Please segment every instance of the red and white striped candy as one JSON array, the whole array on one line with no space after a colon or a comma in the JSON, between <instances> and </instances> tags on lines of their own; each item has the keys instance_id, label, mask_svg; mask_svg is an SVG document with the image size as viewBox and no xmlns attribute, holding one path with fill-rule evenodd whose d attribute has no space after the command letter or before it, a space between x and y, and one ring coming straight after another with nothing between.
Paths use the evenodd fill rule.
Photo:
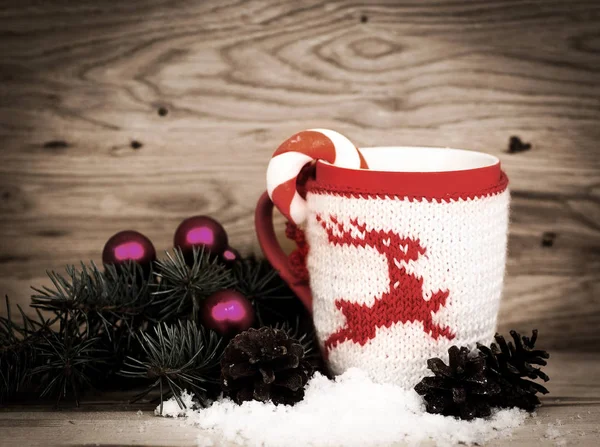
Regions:
<instances>
[{"instance_id":1,"label":"red and white striped candy","mask_svg":"<svg viewBox=\"0 0 600 447\"><path fill-rule=\"evenodd\" d=\"M358 169L368 167L361 153L352 142L342 135L332 130L324 129L310 129L295 134L278 147L269 163L267 171L267 189L269 196L274 204L286 218L299 225L307 218L307 203L298 192L296 184L298 174L305 165L313 160L322 160L336 166Z\"/></svg>"}]
</instances>

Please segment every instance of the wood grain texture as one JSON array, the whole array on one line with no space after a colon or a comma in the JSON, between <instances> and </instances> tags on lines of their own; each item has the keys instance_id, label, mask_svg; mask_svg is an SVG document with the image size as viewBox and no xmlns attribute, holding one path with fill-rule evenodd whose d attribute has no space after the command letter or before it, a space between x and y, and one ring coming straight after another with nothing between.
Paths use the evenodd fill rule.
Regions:
<instances>
[{"instance_id":1,"label":"wood grain texture","mask_svg":"<svg viewBox=\"0 0 600 447\"><path fill-rule=\"evenodd\" d=\"M95 445L182 446L211 445L199 444L199 440L210 439L215 446L228 446L215 435L184 424L179 420L153 417L155 405L144 403L129 405L124 400L113 395L106 395L86 400L80 410L65 408L61 411L53 411L46 405L7 408L0 411L0 446L26 445L31 446ZM548 446L564 445L596 447L600 441L600 359L599 354L585 354L561 353L552 355L546 370L552 379L547 384L551 394L542 398L543 405L536 411L536 415L516 430L509 440L496 440L485 445L494 447L509 445L528 447L533 445ZM555 427L549 432L549 424ZM137 410L143 410L139 416Z\"/></svg>"},{"instance_id":2,"label":"wood grain texture","mask_svg":"<svg viewBox=\"0 0 600 447\"><path fill-rule=\"evenodd\" d=\"M279 143L298 130L315 126L335 128L361 145L431 145L480 149L499 156L510 178L513 198L506 291L500 318L500 328L540 329L546 346L597 351L600 340L596 327L600 317L600 5L596 0L459 1L417 1L375 0L361 4L348 1L252 1L92 0L43 2L25 0L2 2L0 9L0 233L0 293L8 293L15 303L28 303L30 285L45 284L44 271L91 258L97 262L104 242L116 231L132 227L150 236L160 251L169 248L178 221L193 214L211 214L224 222L233 244L245 252L258 251L252 223L254 203L264 188L264 176L269 156ZM511 134L533 144L533 150L516 155L505 152ZM556 233L552 246L542 247L543 233Z\"/></svg>"}]
</instances>

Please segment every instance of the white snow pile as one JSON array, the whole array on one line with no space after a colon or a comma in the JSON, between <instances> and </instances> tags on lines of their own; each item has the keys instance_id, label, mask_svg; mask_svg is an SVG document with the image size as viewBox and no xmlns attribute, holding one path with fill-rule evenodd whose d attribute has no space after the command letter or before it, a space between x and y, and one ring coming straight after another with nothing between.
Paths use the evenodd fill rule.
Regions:
<instances>
[{"instance_id":1,"label":"white snow pile","mask_svg":"<svg viewBox=\"0 0 600 447\"><path fill-rule=\"evenodd\" d=\"M482 444L494 438L510 436L514 428L522 424L528 416L527 412L518 409L498 410L489 418L467 421L426 413L422 399L414 390L406 390L398 386L373 383L363 371L356 369L351 369L333 381L317 373L307 385L305 399L294 406L277 406L271 403L249 402L238 405L229 399L221 399L204 409L192 409L192 395L185 393L180 396L188 409L181 410L174 398L164 403L163 416L184 418L185 423L199 427L204 435L199 436L199 445L206 445L206 435L219 440L221 444L269 447L320 446L368 447L373 446L388 446L397 443L419 444L425 442L445 446L459 444Z\"/></svg>"}]
</instances>

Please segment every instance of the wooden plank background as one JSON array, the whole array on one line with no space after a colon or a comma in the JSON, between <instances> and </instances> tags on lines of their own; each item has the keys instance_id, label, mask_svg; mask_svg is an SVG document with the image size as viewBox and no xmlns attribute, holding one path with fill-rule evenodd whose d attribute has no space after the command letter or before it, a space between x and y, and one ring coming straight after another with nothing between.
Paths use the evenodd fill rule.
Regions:
<instances>
[{"instance_id":1,"label":"wooden plank background","mask_svg":"<svg viewBox=\"0 0 600 447\"><path fill-rule=\"evenodd\" d=\"M479 149L499 156L510 178L513 197L508 271L500 321L501 330L539 328L545 347L595 351L600 344L600 148L600 2L593 0L458 1L286 1L62 0L49 1L9 0L0 4L0 292L21 305L29 302L29 286L47 283L43 271L83 260L99 260L104 241L116 231L132 228L149 235L160 251L170 248L173 231L182 219L193 214L211 214L224 222L233 244L244 252L259 251L253 229L253 205L265 187L265 171L270 154L289 134L315 126L337 129L360 145L435 145ZM513 134L532 144L531 152L507 154L508 140ZM542 246L544 233L555 233L552 246Z\"/></svg>"}]
</instances>

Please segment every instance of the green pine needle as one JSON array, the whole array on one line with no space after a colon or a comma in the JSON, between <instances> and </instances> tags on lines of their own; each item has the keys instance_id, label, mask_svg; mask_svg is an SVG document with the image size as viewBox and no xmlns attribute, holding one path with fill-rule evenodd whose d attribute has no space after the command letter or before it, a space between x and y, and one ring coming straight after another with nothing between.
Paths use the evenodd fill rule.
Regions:
<instances>
[{"instance_id":1,"label":"green pine needle","mask_svg":"<svg viewBox=\"0 0 600 447\"><path fill-rule=\"evenodd\" d=\"M40 392L41 397L53 395L57 397L57 406L61 399L72 393L78 407L81 391L92 386L90 375L97 371L97 366L105 362L107 352L100 348L100 337L88 337L87 330L82 328L81 322L66 317L61 322L61 327L58 332L51 331L43 336L42 340L34 346L37 355L40 360L39 365L31 370L32 376L39 376Z\"/></svg>"},{"instance_id":2,"label":"green pine needle","mask_svg":"<svg viewBox=\"0 0 600 447\"><path fill-rule=\"evenodd\" d=\"M251 257L245 259L241 259L234 265L233 272L233 277L235 281L235 288L250 300L257 299L288 299L294 297L285 283L279 276L276 270L271 267L268 261Z\"/></svg>"},{"instance_id":3,"label":"green pine needle","mask_svg":"<svg viewBox=\"0 0 600 447\"><path fill-rule=\"evenodd\" d=\"M31 370L39 359L36 356L35 345L42 339L44 335L50 332L50 327L56 320L47 320L37 311L38 319L31 318L25 314L21 307L17 306L23 322L19 324L13 321L8 296L6 296L5 301L7 317L0 317L0 402L1 402L28 388L31 377Z\"/></svg>"},{"instance_id":4,"label":"green pine needle","mask_svg":"<svg viewBox=\"0 0 600 447\"><path fill-rule=\"evenodd\" d=\"M79 310L87 312L112 313L122 315L139 315L151 302L151 295L148 290L149 283L143 280L143 270L138 264L130 262L118 267L113 265L107 265L104 273L92 262L89 267L82 263L79 270L74 266L65 266L66 277L54 271L46 272L54 287L31 288L38 294L32 295L32 307L57 313L66 311Z\"/></svg>"},{"instance_id":5,"label":"green pine needle","mask_svg":"<svg viewBox=\"0 0 600 447\"><path fill-rule=\"evenodd\" d=\"M253 257L249 257L244 259L240 259L234 266L232 272L235 283L235 289L241 293L250 300L254 307L259 325L263 325L268 324L268 315L274 316L278 320L286 320L288 317L281 312L282 305L286 305L279 300L289 300L295 297L287 285L280 277L277 271L271 267L268 261Z\"/></svg>"},{"instance_id":6,"label":"green pine needle","mask_svg":"<svg viewBox=\"0 0 600 447\"><path fill-rule=\"evenodd\" d=\"M82 263L80 270L71 265L66 267L66 276L53 271L47 273L54 287L32 288L37 293L32 296L32 308L53 312L58 315L68 313L72 315L85 314L89 331L93 334L106 334L111 341L116 333L128 336L138 329L142 319L151 319L151 308L154 299L150 291L150 284L144 278L142 268L137 263L131 262L119 266L107 265L104 273L93 262L89 267Z\"/></svg>"},{"instance_id":7,"label":"green pine needle","mask_svg":"<svg viewBox=\"0 0 600 447\"><path fill-rule=\"evenodd\" d=\"M174 248L173 255L166 251L166 259L157 261L155 274L159 279L159 285L154 293L156 303L161 309L160 313L161 319L166 320L178 316L186 316L192 313L192 319L198 322L201 301L217 291L229 288L235 284L229 269L218 260L203 249L194 249L192 266L188 268L183 253L179 248Z\"/></svg>"},{"instance_id":8,"label":"green pine needle","mask_svg":"<svg viewBox=\"0 0 600 447\"><path fill-rule=\"evenodd\" d=\"M148 387L134 398L134 402L144 397L156 388L160 388L160 413L162 414L164 400L170 396L174 396L180 407L186 408L180 396L184 389L190 389L199 399L205 399L207 391L206 384L217 383L219 362L222 353L221 346L222 338L215 333L198 327L195 322L191 321L184 322L180 321L176 324L169 325L164 323L154 328L154 336L141 331L137 337L145 355L143 359L128 357L120 374L127 377L139 379L148 379L152 381Z\"/></svg>"},{"instance_id":9,"label":"green pine needle","mask_svg":"<svg viewBox=\"0 0 600 447\"><path fill-rule=\"evenodd\" d=\"M160 389L161 404L171 394L183 408L180 394L185 389L193 392L203 403L220 389L220 371L223 337L205 329L198 323L202 301L217 291L231 288L241 292L252 302L261 325L293 320L298 313L293 304L281 298L293 298L293 294L267 261L252 258L239 260L232 268L225 265L216 257L199 249L194 250L192 266L188 266L180 249L176 249L154 264L150 276L145 276L140 266L133 262L118 266L109 265L99 268L93 263L66 267L65 272L48 272L51 286L34 288L31 305L38 314L37 318L27 317L20 307L21 318L17 322L9 309L6 317L0 317L0 400L15 399L34 391L42 397L52 397L58 402L70 394L78 405L82 393L94 385L111 386L118 376L129 377L127 384L133 387L148 386L136 399L140 399L155 389ZM288 330L310 350L308 336L302 335L295 325ZM43 317L41 312L48 312L51 317Z\"/></svg>"}]
</instances>

